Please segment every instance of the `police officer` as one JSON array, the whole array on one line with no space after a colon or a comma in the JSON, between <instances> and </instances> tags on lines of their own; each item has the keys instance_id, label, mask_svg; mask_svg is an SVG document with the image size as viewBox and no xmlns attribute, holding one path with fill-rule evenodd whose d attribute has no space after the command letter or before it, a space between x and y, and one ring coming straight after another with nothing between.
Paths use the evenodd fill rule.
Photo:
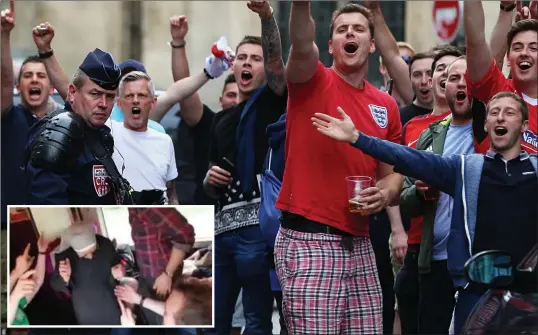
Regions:
<instances>
[{"instance_id":1,"label":"police officer","mask_svg":"<svg viewBox=\"0 0 538 335\"><path fill-rule=\"evenodd\" d=\"M130 187L127 181L121 177L111 158L114 148L110 129L104 125L110 114L114 104L117 89L121 75L121 71L110 54L99 49L89 53L77 70L69 87L68 100L64 110L51 115L36 123L30 131L26 151L27 163L25 167L27 194L27 204L76 205L86 204L96 205L131 204L129 193Z\"/></svg>"}]
</instances>

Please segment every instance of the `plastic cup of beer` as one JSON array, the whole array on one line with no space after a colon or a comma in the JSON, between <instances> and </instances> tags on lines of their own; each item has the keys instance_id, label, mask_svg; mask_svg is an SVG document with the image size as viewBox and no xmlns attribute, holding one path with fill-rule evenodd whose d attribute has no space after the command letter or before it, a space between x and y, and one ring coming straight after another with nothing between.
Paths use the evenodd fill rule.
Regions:
<instances>
[{"instance_id":1,"label":"plastic cup of beer","mask_svg":"<svg viewBox=\"0 0 538 335\"><path fill-rule=\"evenodd\" d=\"M351 213L363 214L368 212L363 208L366 204L360 202L360 192L370 187L373 178L365 176L352 176L346 177L346 181L348 194L349 209Z\"/></svg>"}]
</instances>

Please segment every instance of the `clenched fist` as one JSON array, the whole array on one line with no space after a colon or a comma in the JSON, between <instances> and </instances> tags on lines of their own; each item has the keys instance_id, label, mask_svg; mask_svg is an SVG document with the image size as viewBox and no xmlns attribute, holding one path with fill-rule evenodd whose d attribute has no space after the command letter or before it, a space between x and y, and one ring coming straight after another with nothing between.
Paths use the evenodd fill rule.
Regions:
<instances>
[{"instance_id":1,"label":"clenched fist","mask_svg":"<svg viewBox=\"0 0 538 335\"><path fill-rule=\"evenodd\" d=\"M267 0L255 0L251 1L247 1L247 7L252 11L260 16L260 18L265 19L269 19L273 14L273 10Z\"/></svg>"},{"instance_id":2,"label":"clenched fist","mask_svg":"<svg viewBox=\"0 0 538 335\"><path fill-rule=\"evenodd\" d=\"M173 42L180 43L184 42L186 34L188 33L188 21L185 15L179 15L178 16L174 16L170 18L170 29L171 35Z\"/></svg>"},{"instance_id":3,"label":"clenched fist","mask_svg":"<svg viewBox=\"0 0 538 335\"><path fill-rule=\"evenodd\" d=\"M34 41L37 47L39 52L43 53L51 50L51 41L53 40L55 33L53 27L47 22L39 25L33 28L32 33Z\"/></svg>"}]
</instances>

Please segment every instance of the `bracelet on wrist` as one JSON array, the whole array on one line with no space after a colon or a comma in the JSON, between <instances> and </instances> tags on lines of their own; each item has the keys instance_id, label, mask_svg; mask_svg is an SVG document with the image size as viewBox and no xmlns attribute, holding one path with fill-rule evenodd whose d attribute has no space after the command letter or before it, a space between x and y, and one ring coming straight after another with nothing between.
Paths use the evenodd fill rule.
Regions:
<instances>
[{"instance_id":1,"label":"bracelet on wrist","mask_svg":"<svg viewBox=\"0 0 538 335\"><path fill-rule=\"evenodd\" d=\"M176 44L172 41L171 41L167 43L169 44L168 45L173 48L176 49L184 48L186 46L186 42L184 42Z\"/></svg>"},{"instance_id":2,"label":"bracelet on wrist","mask_svg":"<svg viewBox=\"0 0 538 335\"><path fill-rule=\"evenodd\" d=\"M203 69L204 73L208 79L213 79L215 78L211 76L205 68Z\"/></svg>"},{"instance_id":3,"label":"bracelet on wrist","mask_svg":"<svg viewBox=\"0 0 538 335\"><path fill-rule=\"evenodd\" d=\"M506 5L502 3L500 3L500 9L507 12L511 12L512 11L516 8L517 4L516 2L513 3L509 5Z\"/></svg>"},{"instance_id":4,"label":"bracelet on wrist","mask_svg":"<svg viewBox=\"0 0 538 335\"><path fill-rule=\"evenodd\" d=\"M51 49L51 50L43 52L38 51L39 58L42 59L47 59L51 57L54 53L53 49Z\"/></svg>"}]
</instances>

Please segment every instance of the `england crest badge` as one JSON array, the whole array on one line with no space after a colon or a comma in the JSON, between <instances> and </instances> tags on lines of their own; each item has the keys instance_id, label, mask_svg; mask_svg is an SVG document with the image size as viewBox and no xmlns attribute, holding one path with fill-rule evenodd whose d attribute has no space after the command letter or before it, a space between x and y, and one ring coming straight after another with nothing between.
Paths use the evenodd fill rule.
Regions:
<instances>
[{"instance_id":1,"label":"england crest badge","mask_svg":"<svg viewBox=\"0 0 538 335\"><path fill-rule=\"evenodd\" d=\"M373 118L380 128L385 129L388 123L388 115L387 108L385 107L369 104L369 108L371 112Z\"/></svg>"},{"instance_id":2,"label":"england crest badge","mask_svg":"<svg viewBox=\"0 0 538 335\"><path fill-rule=\"evenodd\" d=\"M93 168L93 180L94 186L96 193L99 197L102 197L106 195L110 192L110 186L108 182L108 177L109 177L107 172L103 165L94 165Z\"/></svg>"}]
</instances>

